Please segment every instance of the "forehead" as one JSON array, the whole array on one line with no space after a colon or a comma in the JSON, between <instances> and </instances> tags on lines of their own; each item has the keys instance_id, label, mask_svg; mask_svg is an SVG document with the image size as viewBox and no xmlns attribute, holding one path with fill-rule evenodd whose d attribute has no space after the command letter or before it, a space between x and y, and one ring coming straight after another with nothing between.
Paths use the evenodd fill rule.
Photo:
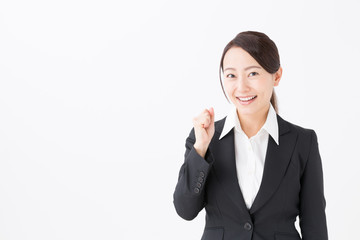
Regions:
<instances>
[{"instance_id":1,"label":"forehead","mask_svg":"<svg viewBox=\"0 0 360 240\"><path fill-rule=\"evenodd\" d=\"M251 65L260 66L256 60L247 52L243 49L239 47L231 47L226 53L224 57L223 64L224 69L227 67L237 68L238 69L242 69L246 67Z\"/></svg>"}]
</instances>

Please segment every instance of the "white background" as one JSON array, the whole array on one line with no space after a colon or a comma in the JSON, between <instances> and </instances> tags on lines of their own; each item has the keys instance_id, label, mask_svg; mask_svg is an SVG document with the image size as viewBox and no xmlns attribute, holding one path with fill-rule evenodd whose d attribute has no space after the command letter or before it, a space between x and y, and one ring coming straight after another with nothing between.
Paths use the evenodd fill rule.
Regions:
<instances>
[{"instance_id":1,"label":"white background","mask_svg":"<svg viewBox=\"0 0 360 240\"><path fill-rule=\"evenodd\" d=\"M223 119L230 106L222 92L218 76L220 58L225 45L240 31L253 30L266 33L278 46L283 73L280 85L275 88L279 101L279 115L290 122L316 131L323 163L329 239L355 239L358 235L360 209L359 134L360 111L359 86L360 22L358 1L149 1L82 1L78 0L46 1L8 1L0 1L0 240L97 239L200 239L204 225L204 210L192 221L185 221L176 214L173 204L173 193L185 150L185 140L192 128L192 118L206 108L215 107L215 120Z\"/></svg>"}]
</instances>

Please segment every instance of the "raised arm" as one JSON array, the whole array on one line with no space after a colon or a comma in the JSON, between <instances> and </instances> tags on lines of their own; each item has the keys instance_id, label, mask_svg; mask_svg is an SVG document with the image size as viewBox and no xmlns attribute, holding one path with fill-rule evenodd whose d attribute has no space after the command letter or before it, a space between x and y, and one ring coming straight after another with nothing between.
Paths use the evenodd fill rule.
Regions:
<instances>
[{"instance_id":1,"label":"raised arm","mask_svg":"<svg viewBox=\"0 0 360 240\"><path fill-rule=\"evenodd\" d=\"M206 184L207 177L212 165L213 159L211 152L208 149L204 158L198 154L194 146L194 129L192 129L189 136L186 140L185 146L186 146L185 156L185 160L180 169L178 180L173 196L174 200L174 205L177 212L183 219L190 220L194 219L206 204L204 200L204 195L205 193L204 188Z\"/></svg>"},{"instance_id":2,"label":"raised arm","mask_svg":"<svg viewBox=\"0 0 360 240\"><path fill-rule=\"evenodd\" d=\"M207 177L212 165L214 159L208 147L213 136L215 128L214 125L214 111L211 107L210 111L206 109L203 112L193 119L194 126L186 140L185 146L186 148L184 156L185 160L180 169L178 180L173 196L175 208L179 216L187 220L191 220L194 219L206 204L205 200L205 189Z\"/></svg>"}]
</instances>

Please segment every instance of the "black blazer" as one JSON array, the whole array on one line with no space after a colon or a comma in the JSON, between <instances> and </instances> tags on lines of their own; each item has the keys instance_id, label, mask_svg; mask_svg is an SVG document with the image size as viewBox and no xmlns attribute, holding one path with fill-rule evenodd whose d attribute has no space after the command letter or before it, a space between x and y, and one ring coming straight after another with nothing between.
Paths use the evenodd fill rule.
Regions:
<instances>
[{"instance_id":1,"label":"black blazer","mask_svg":"<svg viewBox=\"0 0 360 240\"><path fill-rule=\"evenodd\" d=\"M299 216L302 239L307 240L328 240L325 210L326 203L324 198L322 165L318 147L317 135L314 130L303 128L284 120L277 114L279 133L279 145L269 136L262 181L255 199L249 211L245 204L238 182L235 164L234 135L234 128L219 141L219 137L222 131L226 117L215 122L215 132L204 158L197 153L193 146L195 142L194 127L186 140L185 160L180 170L178 180L173 197L175 208L179 216L187 220L193 220L204 207L206 211L206 224L201 240L297 240L301 238L294 225L297 216Z\"/></svg>"}]
</instances>

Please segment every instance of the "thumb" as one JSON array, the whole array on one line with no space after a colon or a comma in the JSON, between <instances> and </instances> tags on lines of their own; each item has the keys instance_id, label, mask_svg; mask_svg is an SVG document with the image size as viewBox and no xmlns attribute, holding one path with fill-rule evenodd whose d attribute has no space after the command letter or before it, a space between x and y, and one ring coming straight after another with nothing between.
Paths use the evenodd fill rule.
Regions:
<instances>
[{"instance_id":1,"label":"thumb","mask_svg":"<svg viewBox=\"0 0 360 240\"><path fill-rule=\"evenodd\" d=\"M214 110L212 106L209 110L211 117L211 121L213 124L214 120Z\"/></svg>"}]
</instances>

